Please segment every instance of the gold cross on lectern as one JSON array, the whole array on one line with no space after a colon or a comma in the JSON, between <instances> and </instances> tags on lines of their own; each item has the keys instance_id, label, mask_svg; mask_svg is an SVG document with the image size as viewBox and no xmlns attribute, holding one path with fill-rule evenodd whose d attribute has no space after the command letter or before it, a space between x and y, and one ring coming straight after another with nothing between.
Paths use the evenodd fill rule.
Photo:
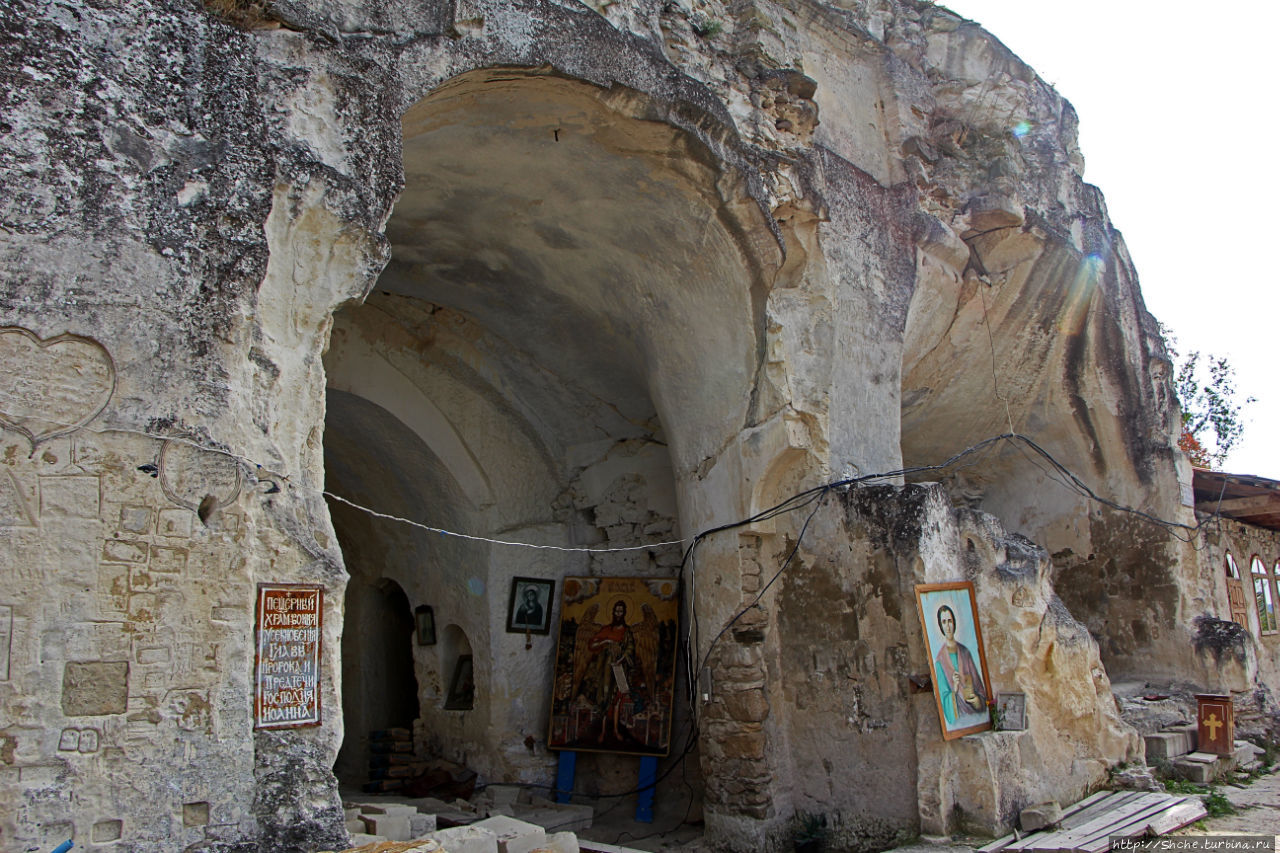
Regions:
<instances>
[{"instance_id":1,"label":"gold cross on lectern","mask_svg":"<svg viewBox=\"0 0 1280 853\"><path fill-rule=\"evenodd\" d=\"M1217 740L1217 729L1225 724L1217 718L1216 713L1211 713L1204 721L1204 725L1209 731L1210 740Z\"/></svg>"}]
</instances>

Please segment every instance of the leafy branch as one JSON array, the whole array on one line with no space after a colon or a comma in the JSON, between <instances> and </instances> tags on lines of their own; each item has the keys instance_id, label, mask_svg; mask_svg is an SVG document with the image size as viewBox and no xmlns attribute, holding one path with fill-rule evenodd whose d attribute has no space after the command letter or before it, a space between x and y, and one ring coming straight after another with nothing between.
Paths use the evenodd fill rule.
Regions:
<instances>
[{"instance_id":1,"label":"leafy branch","mask_svg":"<svg viewBox=\"0 0 1280 853\"><path fill-rule=\"evenodd\" d=\"M1161 326L1167 349L1175 366L1174 389L1181 408L1181 432L1178 443L1180 448L1188 453L1194 465L1205 468L1218 468L1243 436L1244 424L1241 416L1244 407L1256 400L1251 395L1240 400L1235 384L1235 370L1226 357L1205 354L1203 363L1201 350L1193 350L1183 358L1177 347L1177 340L1167 327Z\"/></svg>"}]
</instances>

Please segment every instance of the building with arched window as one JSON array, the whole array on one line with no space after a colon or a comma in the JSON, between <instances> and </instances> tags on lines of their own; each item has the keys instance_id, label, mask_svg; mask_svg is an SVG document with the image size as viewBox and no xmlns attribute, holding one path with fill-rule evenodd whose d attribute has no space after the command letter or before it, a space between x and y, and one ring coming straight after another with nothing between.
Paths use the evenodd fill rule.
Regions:
<instances>
[{"instance_id":1,"label":"building with arched window","mask_svg":"<svg viewBox=\"0 0 1280 853\"><path fill-rule=\"evenodd\" d=\"M1229 474L1198 469L1193 473L1197 515L1204 530L1206 547L1201 552L1201 562L1212 561L1225 566L1224 586L1220 589L1213 583L1214 595L1204 603L1205 614L1240 625L1248 631L1249 641L1240 645L1241 655L1247 651L1248 669L1256 668L1257 676L1265 684L1277 684L1280 677L1280 558L1280 482L1261 477ZM1247 690L1252 680L1246 677L1245 683L1232 685L1239 690ZM1248 566L1248 573L1242 573L1240 566Z\"/></svg>"}]
</instances>

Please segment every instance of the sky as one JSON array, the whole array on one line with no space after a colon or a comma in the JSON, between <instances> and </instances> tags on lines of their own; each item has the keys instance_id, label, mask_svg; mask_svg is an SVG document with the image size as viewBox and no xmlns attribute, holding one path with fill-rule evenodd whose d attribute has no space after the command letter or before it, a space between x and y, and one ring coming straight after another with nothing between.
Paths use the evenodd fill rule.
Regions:
<instances>
[{"instance_id":1,"label":"sky","mask_svg":"<svg viewBox=\"0 0 1280 853\"><path fill-rule=\"evenodd\" d=\"M1176 335L1180 352L1195 350L1227 357L1236 370L1236 390L1257 400L1244 408L1245 436L1222 466L1227 472L1280 479L1280 380L1276 376L1280 279L1267 248L1280 242L1271 208L1280 194L1280 181L1271 144L1280 122L1275 104L1274 34L1280 30L1280 4L1269 0L1245 0L1215 8L1184 2L1151 3L1134 0L1073 0L1051 3L1028 0L949 0L947 8L984 26L1074 105L1080 120L1080 147L1086 162L1084 179L1102 189L1113 224L1122 233L1138 273L1147 308Z\"/></svg>"}]
</instances>

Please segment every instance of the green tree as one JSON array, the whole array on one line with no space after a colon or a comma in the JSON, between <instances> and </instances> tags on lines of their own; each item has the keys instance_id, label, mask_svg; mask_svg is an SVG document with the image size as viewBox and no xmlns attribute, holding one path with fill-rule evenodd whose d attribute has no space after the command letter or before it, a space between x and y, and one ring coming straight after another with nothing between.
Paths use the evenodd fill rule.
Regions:
<instances>
[{"instance_id":1,"label":"green tree","mask_svg":"<svg viewBox=\"0 0 1280 853\"><path fill-rule=\"evenodd\" d=\"M1182 429L1178 444L1181 449L1188 453L1194 465L1206 468L1219 468L1232 448L1238 443L1244 432L1244 424L1241 416L1244 407L1256 400L1251 396L1240 399L1235 386L1235 371L1227 358L1206 354L1203 359L1200 350L1190 351L1184 359L1178 349L1176 337L1163 324L1161 328L1174 369L1174 387L1181 409Z\"/></svg>"}]
</instances>

